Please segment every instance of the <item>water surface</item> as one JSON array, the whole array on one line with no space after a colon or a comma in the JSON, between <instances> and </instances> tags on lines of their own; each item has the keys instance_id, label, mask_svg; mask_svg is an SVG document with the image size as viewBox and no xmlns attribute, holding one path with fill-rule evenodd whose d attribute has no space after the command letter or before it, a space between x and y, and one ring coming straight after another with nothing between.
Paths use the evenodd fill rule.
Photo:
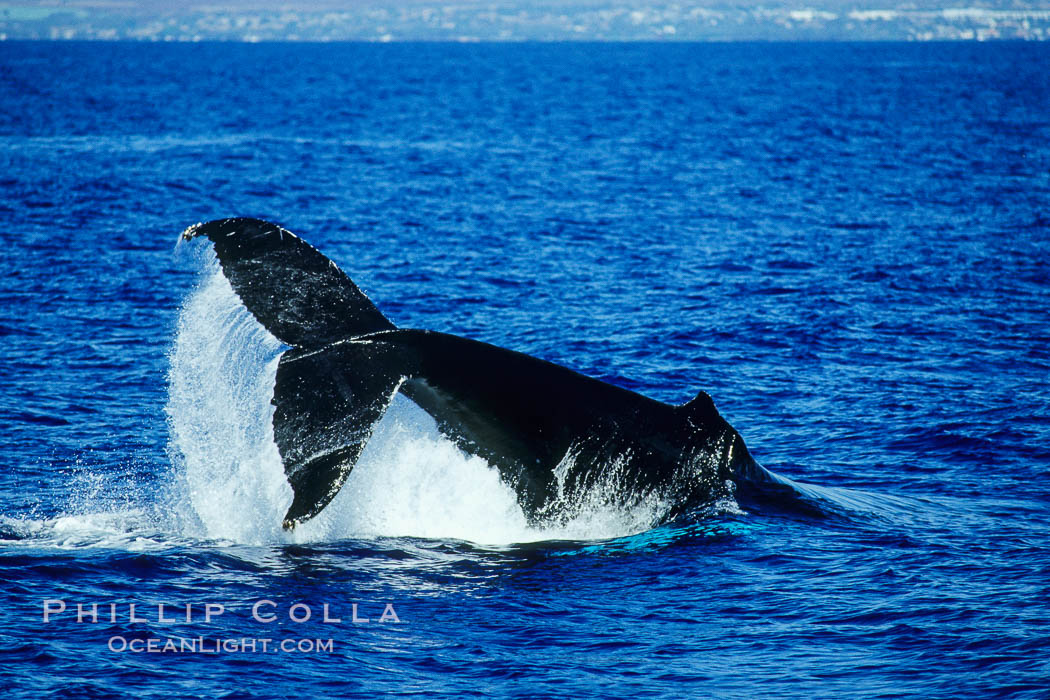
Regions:
<instances>
[{"instance_id":1,"label":"water surface","mask_svg":"<svg viewBox=\"0 0 1050 700\"><path fill-rule=\"evenodd\" d=\"M208 695L228 697L340 694L866 697L1043 697L1047 683L1050 462L1050 212L1050 54L1040 45L144 45L0 43L0 420L5 469L0 474L0 639L5 652L0 681L13 698ZM363 465L320 519L290 537L277 526L289 496L266 433L269 379L279 346L239 311L202 249L173 244L187 224L233 214L270 218L301 234L336 260L397 325L452 332L533 354L667 402L682 403L704 388L764 465L811 488L813 509L734 503L653 529L659 504L622 511L594 506L563 527L530 528L494 472L443 444L408 402L398 403L380 426ZM332 640L332 651L181 653L113 651L113 641L175 638ZM155 605L193 606L190 621L160 622ZM99 623L76 622L76 603L104 605ZM251 617L258 600L273 600L273 624ZM66 601L69 610L43 623L46 599ZM310 621L289 619L294 603L310 605ZM227 611L205 622L205 602ZM401 622L378 622L389 603ZM131 602L148 622L130 622Z\"/></svg>"}]
</instances>

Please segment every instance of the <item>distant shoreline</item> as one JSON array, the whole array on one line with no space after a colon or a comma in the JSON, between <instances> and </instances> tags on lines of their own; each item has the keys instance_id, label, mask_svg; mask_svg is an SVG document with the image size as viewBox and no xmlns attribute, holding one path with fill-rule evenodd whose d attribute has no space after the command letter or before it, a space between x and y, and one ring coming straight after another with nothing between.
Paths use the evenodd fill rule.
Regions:
<instances>
[{"instance_id":1,"label":"distant shoreline","mask_svg":"<svg viewBox=\"0 0 1050 700\"><path fill-rule=\"evenodd\" d=\"M1038 40L1011 38L1000 38L983 40L941 39L926 40L922 39L766 39L762 38L740 39L511 39L394 39L387 41L363 39L309 40L272 39L259 40L210 38L204 39L132 39L128 38L114 39L82 38L69 39L0 37L0 44L30 43L37 44L160 45L219 45L223 44L324 46L339 45L486 45L490 46L511 45L610 45L665 46L761 44L772 45L846 45L850 44L865 45L1031 45L1050 44L1050 38Z\"/></svg>"},{"instance_id":2,"label":"distant shoreline","mask_svg":"<svg viewBox=\"0 0 1050 700\"><path fill-rule=\"evenodd\" d=\"M742 7L683 4L653 5L628 8L599 1L577 2L562 0L539 6L514 3L424 4L404 1L385 5L358 5L351 8L227 8L187 7L177 12L149 11L145 8L86 7L70 8L0 6L0 40L182 41L287 42L445 42L458 43L497 42L621 42L850 41L1050 41L1050 6L1002 9L975 7L886 8L840 7L826 0L815 7Z\"/></svg>"}]
</instances>

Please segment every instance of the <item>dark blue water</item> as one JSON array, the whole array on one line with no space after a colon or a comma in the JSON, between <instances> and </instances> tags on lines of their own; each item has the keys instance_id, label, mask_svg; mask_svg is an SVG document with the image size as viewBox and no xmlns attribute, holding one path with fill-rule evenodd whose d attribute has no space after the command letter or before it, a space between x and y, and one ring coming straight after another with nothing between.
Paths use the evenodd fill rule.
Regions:
<instances>
[{"instance_id":1,"label":"dark blue water","mask_svg":"<svg viewBox=\"0 0 1050 700\"><path fill-rule=\"evenodd\" d=\"M0 686L12 697L419 695L814 697L1044 697L1050 680L1050 193L1050 48L1038 45L125 45L0 43L0 418L3 464L0 474ZM367 460L315 525L290 536L279 532L286 493L265 429L276 345L236 309L202 246L173 245L187 224L233 214L277 220L333 257L398 325L448 331L531 353L671 403L707 390L765 467L812 488L806 506L722 507L655 528L660 505L619 512L596 505L562 528L530 529L491 470L456 453L402 403L382 422ZM203 640L194 652L149 652L182 638ZM76 604L99 604L99 622L76 621ZM67 605L44 623L45 600Z\"/></svg>"}]
</instances>

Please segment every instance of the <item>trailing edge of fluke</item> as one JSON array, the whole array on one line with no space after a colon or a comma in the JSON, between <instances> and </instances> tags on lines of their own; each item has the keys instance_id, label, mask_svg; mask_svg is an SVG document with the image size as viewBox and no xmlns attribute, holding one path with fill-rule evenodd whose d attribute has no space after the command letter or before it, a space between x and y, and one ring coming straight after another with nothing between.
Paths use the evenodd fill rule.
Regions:
<instances>
[{"instance_id":1,"label":"trailing edge of fluke","mask_svg":"<svg viewBox=\"0 0 1050 700\"><path fill-rule=\"evenodd\" d=\"M228 218L192 225L181 234L187 240L202 236L210 239L224 274L245 307L269 332L290 347L279 360L272 401L274 437L294 496L283 522L288 530L318 514L336 496L394 395L400 392L433 417L442 433L467 453L485 458L516 491L519 504L531 523L565 516L588 489L604 489L608 500L626 502L653 494L669 503L668 518L716 500L733 482L775 479L752 459L741 437L722 417L706 392L679 406L669 405L525 354L449 334L397 328L331 260L294 234L273 223L251 218Z\"/></svg>"}]
</instances>

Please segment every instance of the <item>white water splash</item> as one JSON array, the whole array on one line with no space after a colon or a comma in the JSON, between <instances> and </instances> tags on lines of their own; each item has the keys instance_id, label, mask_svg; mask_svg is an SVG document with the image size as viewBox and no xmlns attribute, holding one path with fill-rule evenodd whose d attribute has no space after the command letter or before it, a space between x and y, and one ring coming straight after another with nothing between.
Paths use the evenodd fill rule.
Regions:
<instances>
[{"instance_id":1,"label":"white water splash","mask_svg":"<svg viewBox=\"0 0 1050 700\"><path fill-rule=\"evenodd\" d=\"M171 453L180 477L170 498L189 536L245 543L298 542L393 536L461 539L489 545L552 539L600 539L625 536L649 529L667 507L651 498L626 509L598 496L581 505L572 520L551 528L530 528L516 500L516 494L483 459L466 455L439 433L433 420L410 401L398 395L379 422L348 479L336 498L316 517L287 534L279 526L292 497L273 438L271 397L281 345L245 311L213 258L200 285L182 309L171 364L168 412L171 431Z\"/></svg>"},{"instance_id":2,"label":"white water splash","mask_svg":"<svg viewBox=\"0 0 1050 700\"><path fill-rule=\"evenodd\" d=\"M281 516L291 499L291 490L285 481L280 457L272 438L272 408L270 400L281 344L246 312L213 259L202 282L181 310L175 345L171 354L168 407L171 456L176 463L179 482L173 492L172 504L187 523L200 526L194 535L237 542L258 543L273 541L279 537Z\"/></svg>"}]
</instances>

